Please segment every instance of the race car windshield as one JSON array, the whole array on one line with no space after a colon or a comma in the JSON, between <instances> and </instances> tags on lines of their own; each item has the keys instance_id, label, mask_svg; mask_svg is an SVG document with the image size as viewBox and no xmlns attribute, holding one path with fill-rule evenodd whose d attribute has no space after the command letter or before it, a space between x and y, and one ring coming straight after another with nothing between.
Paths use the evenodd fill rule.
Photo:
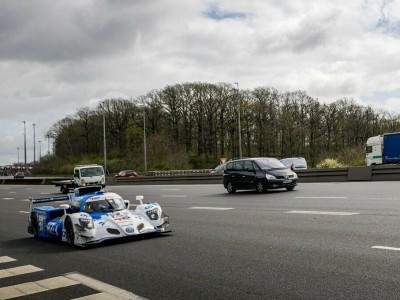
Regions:
<instances>
[{"instance_id":1,"label":"race car windshield","mask_svg":"<svg viewBox=\"0 0 400 300\"><path fill-rule=\"evenodd\" d=\"M104 199L105 200L88 201L85 206L85 211L88 212L110 212L114 211L114 208L113 207L108 201Z\"/></svg>"},{"instance_id":2,"label":"race car windshield","mask_svg":"<svg viewBox=\"0 0 400 300\"><path fill-rule=\"evenodd\" d=\"M119 197L114 198L108 199L107 198L108 203L112 206L114 210L120 210L125 209L125 205L123 199Z\"/></svg>"}]
</instances>

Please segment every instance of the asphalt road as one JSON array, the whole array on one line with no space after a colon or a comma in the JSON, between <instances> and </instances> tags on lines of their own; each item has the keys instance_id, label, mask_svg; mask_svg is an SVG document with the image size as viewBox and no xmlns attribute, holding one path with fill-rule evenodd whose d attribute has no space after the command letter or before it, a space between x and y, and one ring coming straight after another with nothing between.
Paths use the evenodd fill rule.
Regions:
<instances>
[{"instance_id":1,"label":"asphalt road","mask_svg":"<svg viewBox=\"0 0 400 300\"><path fill-rule=\"evenodd\" d=\"M57 188L49 186L0 185L0 300L2 288L69 274L79 274L148 299L379 299L398 299L400 294L400 198L398 182L348 182L344 183L302 183L292 192L282 190L259 194L252 192L238 192L231 196L219 185L143 186L113 186L109 188L135 204L135 195L145 195L145 201L160 203L166 213L170 215L173 233L155 238L140 238L127 242L115 242L83 250L53 241L36 240L26 232L28 203L27 199L30 195L35 198L46 197L52 193L59 194ZM18 299L71 299L95 293L98 289L85 283L30 295ZM16 276L2 277L2 269L31 265L43 270ZM15 261L1 263L1 257L12 257Z\"/></svg>"}]
</instances>

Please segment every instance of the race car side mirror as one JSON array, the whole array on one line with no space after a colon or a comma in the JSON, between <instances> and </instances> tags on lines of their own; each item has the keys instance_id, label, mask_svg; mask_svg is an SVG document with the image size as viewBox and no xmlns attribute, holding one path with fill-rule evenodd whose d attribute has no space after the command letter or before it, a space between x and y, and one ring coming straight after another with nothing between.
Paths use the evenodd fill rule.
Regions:
<instances>
[{"instance_id":1,"label":"race car side mirror","mask_svg":"<svg viewBox=\"0 0 400 300\"><path fill-rule=\"evenodd\" d=\"M140 202L140 204L143 204L143 198L145 197L141 196L136 196L136 200Z\"/></svg>"}]
</instances>

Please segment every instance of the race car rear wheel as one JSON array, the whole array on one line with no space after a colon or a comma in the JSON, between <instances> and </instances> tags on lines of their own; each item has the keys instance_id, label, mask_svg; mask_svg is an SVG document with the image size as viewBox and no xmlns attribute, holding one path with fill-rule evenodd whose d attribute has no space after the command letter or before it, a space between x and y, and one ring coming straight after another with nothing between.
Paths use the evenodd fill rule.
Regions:
<instances>
[{"instance_id":1,"label":"race car rear wheel","mask_svg":"<svg viewBox=\"0 0 400 300\"><path fill-rule=\"evenodd\" d=\"M32 213L31 217L31 221L32 231L35 238L38 238L38 231L39 233L38 224L36 213Z\"/></svg>"},{"instance_id":2,"label":"race car rear wheel","mask_svg":"<svg viewBox=\"0 0 400 300\"><path fill-rule=\"evenodd\" d=\"M70 245L74 245L75 235L73 226L72 222L70 218L67 218L65 222L65 226L67 242Z\"/></svg>"}]
</instances>

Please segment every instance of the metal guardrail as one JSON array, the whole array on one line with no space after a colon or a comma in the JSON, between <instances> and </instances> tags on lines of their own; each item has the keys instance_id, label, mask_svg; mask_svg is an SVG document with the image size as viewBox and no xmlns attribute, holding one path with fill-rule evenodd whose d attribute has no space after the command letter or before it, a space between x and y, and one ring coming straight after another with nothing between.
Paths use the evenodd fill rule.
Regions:
<instances>
[{"instance_id":1,"label":"metal guardrail","mask_svg":"<svg viewBox=\"0 0 400 300\"><path fill-rule=\"evenodd\" d=\"M381 166L357 167L315 169L301 170L296 171L299 177L299 182L335 182L358 181L391 181L400 180L400 165L385 165ZM141 176L134 178L122 178L106 177L106 186L115 185L150 185L193 184L222 184L222 173L210 173L203 170L197 170L200 172L192 172L195 170L186 170L186 172L180 172L177 174L172 170L170 175L167 171L163 171L155 175ZM38 178L20 179L6 178L0 179L0 184L32 184L53 185L52 181L65 179L65 177Z\"/></svg>"}]
</instances>

